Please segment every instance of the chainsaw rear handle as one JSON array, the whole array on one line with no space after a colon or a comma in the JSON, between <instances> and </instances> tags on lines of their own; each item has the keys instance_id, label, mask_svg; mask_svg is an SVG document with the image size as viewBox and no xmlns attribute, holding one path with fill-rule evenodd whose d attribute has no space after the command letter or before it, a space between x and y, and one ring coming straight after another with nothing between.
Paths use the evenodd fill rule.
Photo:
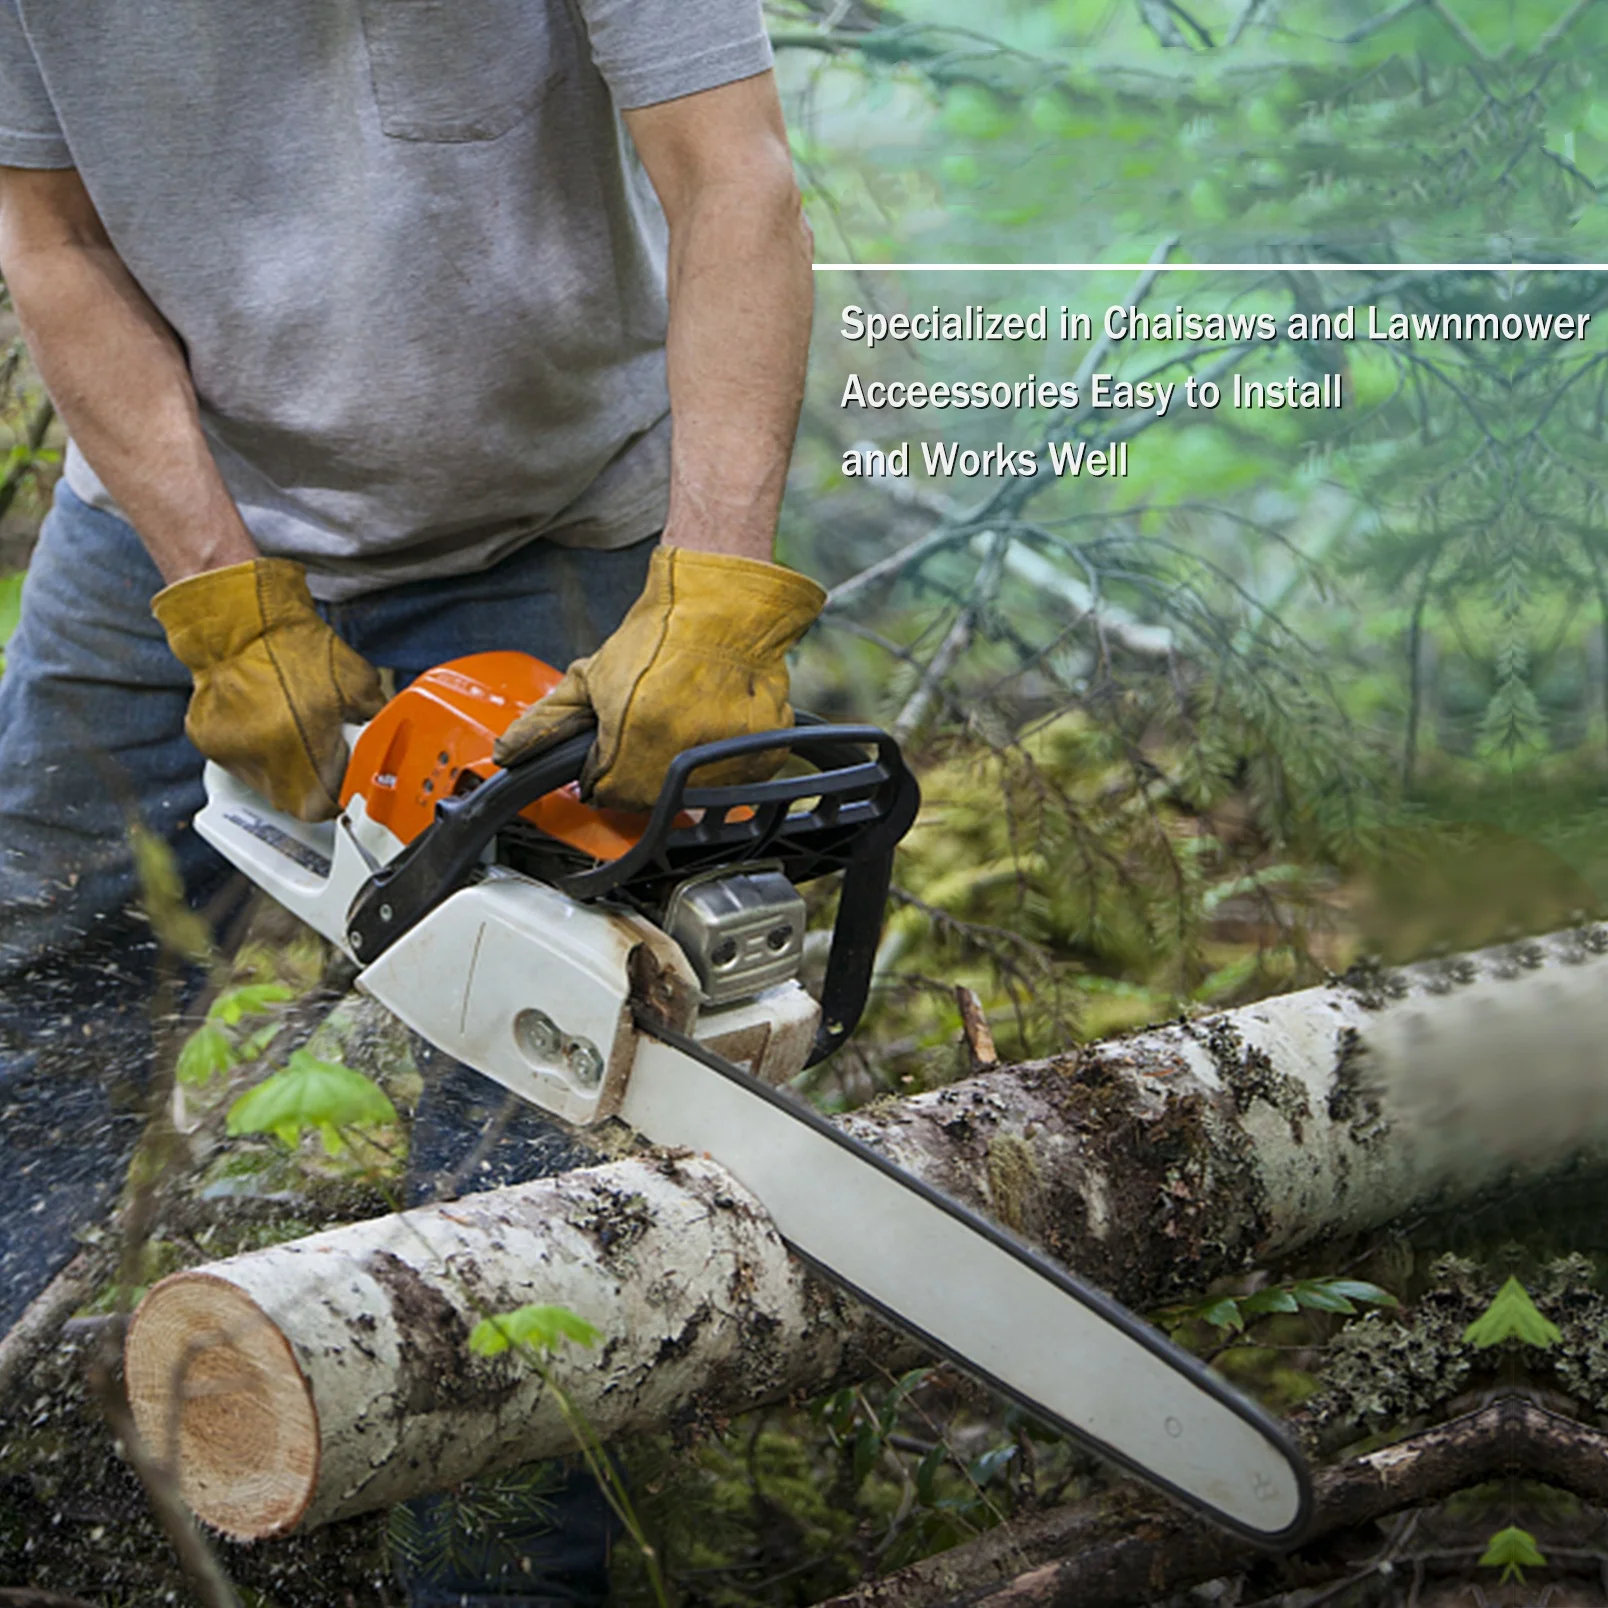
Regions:
<instances>
[{"instance_id":1,"label":"chainsaw rear handle","mask_svg":"<svg viewBox=\"0 0 1608 1608\"><path fill-rule=\"evenodd\" d=\"M919 790L892 738L874 726L832 726L801 712L794 728L732 737L686 750L673 761L638 843L615 861L552 877L559 889L583 902L705 865L780 858L790 878L798 883L841 867L845 871L821 999L822 1017L807 1065L814 1065L845 1042L863 1014L890 884L894 849L919 809ZM539 798L578 779L594 738L590 730L500 771L469 794L438 802L434 823L365 883L347 915L348 945L360 962L368 965L472 875L496 835ZM808 774L719 787L691 787L692 773L706 766L781 748L822 767ZM694 825L676 824L689 809L701 813ZM805 798L816 801L808 811L792 811Z\"/></svg>"}]
</instances>

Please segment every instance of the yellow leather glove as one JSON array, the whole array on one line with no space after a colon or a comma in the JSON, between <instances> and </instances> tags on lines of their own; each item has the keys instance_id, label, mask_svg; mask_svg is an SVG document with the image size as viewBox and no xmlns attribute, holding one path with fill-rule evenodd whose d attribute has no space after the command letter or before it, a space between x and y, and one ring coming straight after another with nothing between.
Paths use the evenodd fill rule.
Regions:
<instances>
[{"instance_id":1,"label":"yellow leather glove","mask_svg":"<svg viewBox=\"0 0 1608 1608\"><path fill-rule=\"evenodd\" d=\"M685 749L716 739L792 725L786 655L819 613L827 595L815 582L793 571L759 560L663 546L653 554L646 586L620 625L595 653L572 663L560 685L516 720L496 745L495 759L504 766L529 758L596 722L598 734L582 775L582 792L597 803L621 809L646 809L654 802L671 759ZM781 751L713 766L696 773L699 785L725 785L764 779L775 772L785 756Z\"/></svg>"},{"instance_id":2,"label":"yellow leather glove","mask_svg":"<svg viewBox=\"0 0 1608 1608\"><path fill-rule=\"evenodd\" d=\"M195 682L184 729L197 748L279 808L307 821L334 816L348 753L341 722L367 720L385 701L377 672L317 615L301 565L285 559L260 558L189 577L160 591L151 607L174 653L190 670Z\"/></svg>"}]
</instances>

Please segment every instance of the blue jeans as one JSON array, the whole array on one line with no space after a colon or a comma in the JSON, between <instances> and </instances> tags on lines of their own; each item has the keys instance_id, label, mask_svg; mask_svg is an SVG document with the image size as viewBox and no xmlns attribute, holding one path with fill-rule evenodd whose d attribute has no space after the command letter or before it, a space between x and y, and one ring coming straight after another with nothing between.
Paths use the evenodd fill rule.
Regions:
<instances>
[{"instance_id":1,"label":"blue jeans","mask_svg":"<svg viewBox=\"0 0 1608 1608\"><path fill-rule=\"evenodd\" d=\"M0 677L0 990L51 952L76 949L103 932L124 932L121 915L137 898L127 827L136 820L172 844L193 899L217 892L227 868L188 824L202 803L200 756L182 733L191 682L148 609L163 581L130 527L119 518L88 507L62 484L26 576L21 623L6 651L6 669ZM482 574L399 586L322 610L342 636L373 663L395 670L399 686L434 664L469 653L514 647L535 653L560 667L594 648L612 630L641 589L653 543L648 541L609 553L532 543Z\"/></svg>"},{"instance_id":2,"label":"blue jeans","mask_svg":"<svg viewBox=\"0 0 1608 1608\"><path fill-rule=\"evenodd\" d=\"M61 484L26 577L21 620L0 675L0 1224L0 1334L72 1254L78 1229L103 1215L118 1190L140 1123L139 1094L151 1056L147 998L152 945L134 910L138 895L128 828L137 822L171 844L193 905L218 898L233 874L189 824L202 803L201 758L182 732L191 681L148 610L162 579L127 522L89 507ZM513 647L561 665L599 645L641 591L652 540L608 553L532 543L481 574L396 587L322 610L340 634L371 662L395 671L399 686L436 663L470 653ZM425 1056L427 1083L415 1124L416 1198L424 1175L448 1176L477 1140L487 1112L502 1106L502 1091L446 1057ZM520 1111L468 1188L538 1175L578 1160L535 1112ZM547 1584L502 1560L495 1575L527 1584L530 1594L488 1598L453 1579L445 1602L589 1601L603 1575L570 1545L559 1547L558 1575ZM559 1528L605 1538L610 1527L595 1486L570 1480L555 1505Z\"/></svg>"}]
</instances>

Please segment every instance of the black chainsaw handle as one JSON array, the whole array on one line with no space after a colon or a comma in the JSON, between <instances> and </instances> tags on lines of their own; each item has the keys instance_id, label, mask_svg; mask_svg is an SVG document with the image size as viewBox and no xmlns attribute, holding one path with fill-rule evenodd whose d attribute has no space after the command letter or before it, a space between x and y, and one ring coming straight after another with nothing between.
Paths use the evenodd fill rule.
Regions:
<instances>
[{"instance_id":1,"label":"black chainsaw handle","mask_svg":"<svg viewBox=\"0 0 1608 1608\"><path fill-rule=\"evenodd\" d=\"M826 854L807 840L832 841L845 870L821 998L822 1017L807 1066L826 1058L852 1034L866 1005L892 871L894 850L919 810L919 790L891 736L872 726L832 726L801 712L794 728L732 737L686 750L674 759L638 843L617 860L554 878L556 886L581 901L601 897L636 875L669 869L669 844L748 859L802 842L800 865ZM496 835L539 798L578 779L595 735L589 730L528 761L501 770L468 795L440 800L432 825L365 883L347 915L347 938L353 955L368 965L469 878ZM691 787L689 778L702 767L777 749L791 751L822 768L803 775L721 787ZM678 817L687 809L701 812L697 825L677 828ZM789 815L791 805L806 798L817 803L801 816ZM821 872L805 868L801 881Z\"/></svg>"},{"instance_id":2,"label":"black chainsaw handle","mask_svg":"<svg viewBox=\"0 0 1608 1608\"><path fill-rule=\"evenodd\" d=\"M892 874L894 851L919 812L920 788L905 766L896 740L870 725L830 725L800 710L793 728L737 736L686 750L672 761L649 819L637 843L617 860L554 878L559 887L576 898L596 898L657 865L665 865L668 846L707 848L711 854L745 849L749 858L778 849L785 859L796 841L843 832L847 853L821 996L821 1018L806 1066L815 1065L839 1048L857 1028L868 998ZM812 772L759 782L717 786L691 786L692 774L707 765L782 748L820 767ZM697 825L677 828L676 822L685 810L699 813ZM788 814L792 805L806 799L817 801L803 816ZM748 818L732 821L731 812L741 811Z\"/></svg>"},{"instance_id":3,"label":"black chainsaw handle","mask_svg":"<svg viewBox=\"0 0 1608 1608\"><path fill-rule=\"evenodd\" d=\"M524 763L502 771L471 793L438 801L434 821L387 864L377 869L356 896L346 918L347 940L354 957L367 966L468 879L498 831L541 797L578 779L594 738L589 730Z\"/></svg>"},{"instance_id":4,"label":"black chainsaw handle","mask_svg":"<svg viewBox=\"0 0 1608 1608\"><path fill-rule=\"evenodd\" d=\"M641 876L673 872L672 851L703 853L713 860L783 856L817 838L836 836L851 847L846 858L857 863L897 843L915 819L920 793L892 736L870 725L832 725L801 711L794 727L734 736L684 750L670 762L658 796L637 842L616 860L554 877L557 886L574 898L595 899ZM706 767L779 749L814 764L813 771L761 781L713 786L691 786L693 774ZM791 814L792 805L814 799L814 809ZM695 825L677 825L684 812L697 812Z\"/></svg>"},{"instance_id":5,"label":"black chainsaw handle","mask_svg":"<svg viewBox=\"0 0 1608 1608\"><path fill-rule=\"evenodd\" d=\"M892 875L894 843L863 863L854 863L843 876L820 1000L821 1016L805 1067L813 1067L842 1046L855 1031L868 999Z\"/></svg>"}]
</instances>

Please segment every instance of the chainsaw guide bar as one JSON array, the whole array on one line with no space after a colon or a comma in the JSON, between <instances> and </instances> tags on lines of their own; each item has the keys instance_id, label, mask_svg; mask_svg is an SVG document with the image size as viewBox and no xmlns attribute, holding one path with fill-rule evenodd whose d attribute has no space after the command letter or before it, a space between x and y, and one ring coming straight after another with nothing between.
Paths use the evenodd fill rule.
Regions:
<instances>
[{"instance_id":1,"label":"chainsaw guide bar","mask_svg":"<svg viewBox=\"0 0 1608 1608\"><path fill-rule=\"evenodd\" d=\"M676 758L653 811L636 817L583 804L576 787L590 734L503 770L490 759L497 735L557 681L557 672L522 654L483 654L442 666L413 682L355 737L338 821L310 825L281 814L213 764L196 829L236 865L360 964L357 984L435 1045L559 1118L585 1127L616 1115L653 1143L710 1154L764 1205L783 1241L808 1265L1031 1413L1250 1540L1279 1548L1296 1542L1312 1507L1308 1470L1279 1422L1155 1328L1005 1231L914 1177L781 1087L852 1034L866 1002L897 843L915 818L920 796L893 740L876 728L814 722L701 746ZM835 871L844 872L819 1006L799 985L806 911L796 885ZM695 786L699 768L769 750L813 768L745 786Z\"/></svg>"}]
</instances>

